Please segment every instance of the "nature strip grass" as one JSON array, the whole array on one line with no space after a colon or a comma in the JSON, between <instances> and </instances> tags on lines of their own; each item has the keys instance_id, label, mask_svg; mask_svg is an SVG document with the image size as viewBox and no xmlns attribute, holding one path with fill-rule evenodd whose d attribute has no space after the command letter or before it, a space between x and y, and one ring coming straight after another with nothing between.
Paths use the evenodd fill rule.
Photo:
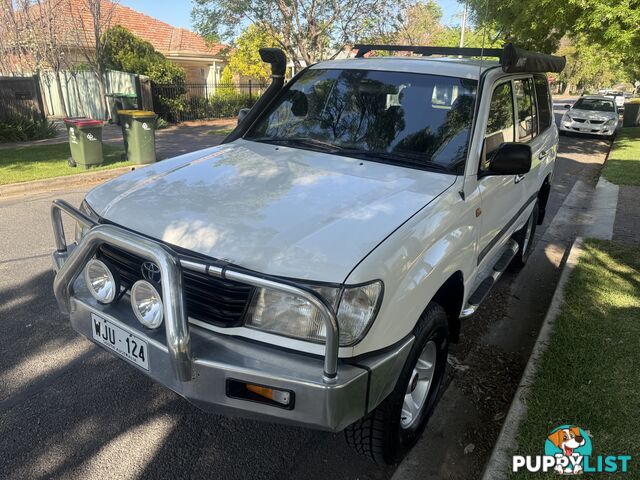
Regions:
<instances>
[{"instance_id":1,"label":"nature strip grass","mask_svg":"<svg viewBox=\"0 0 640 480\"><path fill-rule=\"evenodd\" d=\"M565 424L575 424L589 432L593 443L594 455L632 455L630 474L606 478L638 478L640 459L640 368L640 349L637 342L640 337L640 246L630 246L607 241L587 240L583 246L583 253L566 286L564 301L549 345L539 365L538 374L529 391L527 402L527 415L520 427L515 455L543 455L546 437L553 428ZM522 473L512 474L512 478L525 479L558 478L556 473Z\"/></svg>"},{"instance_id":2,"label":"nature strip grass","mask_svg":"<svg viewBox=\"0 0 640 480\"><path fill-rule=\"evenodd\" d=\"M103 145L103 153L104 161L103 165L89 169L78 167L70 167L67 160L70 155L68 143L19 147L0 150L0 185L21 182L64 176L87 172L111 169L131 165L126 161L121 161L121 155L125 152L121 149L108 145Z\"/></svg>"},{"instance_id":3,"label":"nature strip grass","mask_svg":"<svg viewBox=\"0 0 640 480\"><path fill-rule=\"evenodd\" d=\"M622 129L617 137L607 160L603 174L608 181L620 185L640 185L640 127L628 127Z\"/></svg>"}]
</instances>

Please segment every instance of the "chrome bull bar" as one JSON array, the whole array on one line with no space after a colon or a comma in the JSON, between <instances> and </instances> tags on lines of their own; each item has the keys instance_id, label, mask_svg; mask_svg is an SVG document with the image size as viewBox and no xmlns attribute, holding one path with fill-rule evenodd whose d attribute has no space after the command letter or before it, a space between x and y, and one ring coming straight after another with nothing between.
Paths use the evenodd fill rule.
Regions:
<instances>
[{"instance_id":1,"label":"chrome bull bar","mask_svg":"<svg viewBox=\"0 0 640 480\"><path fill-rule=\"evenodd\" d=\"M163 302L165 310L166 338L169 355L177 378L184 383L192 380L192 364L189 329L182 288L182 268L206 274L214 277L236 281L257 287L268 288L304 298L322 313L326 328L326 336L323 381L328 384L336 383L339 345L339 328L335 309L314 291L283 280L249 273L231 267L180 259L169 247L145 237L113 225L100 224L62 200L55 200L51 207L51 217L56 245L53 258L58 270L54 280L54 294L63 313L69 313L72 286L86 264L91 259L102 244L112 245L156 263L161 270ZM66 242L62 220L62 211L90 229L73 251L69 249Z\"/></svg>"}]
</instances>

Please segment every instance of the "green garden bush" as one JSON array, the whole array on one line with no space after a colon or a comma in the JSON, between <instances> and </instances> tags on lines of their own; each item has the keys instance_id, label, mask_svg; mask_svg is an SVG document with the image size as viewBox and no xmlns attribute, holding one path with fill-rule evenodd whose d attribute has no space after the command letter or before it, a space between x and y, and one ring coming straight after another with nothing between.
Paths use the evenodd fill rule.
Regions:
<instances>
[{"instance_id":1,"label":"green garden bush","mask_svg":"<svg viewBox=\"0 0 640 480\"><path fill-rule=\"evenodd\" d=\"M46 139L55 137L58 133L54 123L45 119L37 118L32 119L27 117L16 116L8 118L0 119L0 143L27 141Z\"/></svg>"}]
</instances>

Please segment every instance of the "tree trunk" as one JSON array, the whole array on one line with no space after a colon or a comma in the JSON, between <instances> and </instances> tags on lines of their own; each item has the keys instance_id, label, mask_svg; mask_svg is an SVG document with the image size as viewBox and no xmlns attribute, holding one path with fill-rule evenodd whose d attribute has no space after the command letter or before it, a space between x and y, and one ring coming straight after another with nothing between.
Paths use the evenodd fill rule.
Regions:
<instances>
[{"instance_id":1,"label":"tree trunk","mask_svg":"<svg viewBox=\"0 0 640 480\"><path fill-rule=\"evenodd\" d=\"M58 71L54 71L55 77L56 86L58 95L60 99L60 103L62 108L62 113L64 117L68 117L68 112L65 101L63 92L62 85L60 78L60 72Z\"/></svg>"}]
</instances>

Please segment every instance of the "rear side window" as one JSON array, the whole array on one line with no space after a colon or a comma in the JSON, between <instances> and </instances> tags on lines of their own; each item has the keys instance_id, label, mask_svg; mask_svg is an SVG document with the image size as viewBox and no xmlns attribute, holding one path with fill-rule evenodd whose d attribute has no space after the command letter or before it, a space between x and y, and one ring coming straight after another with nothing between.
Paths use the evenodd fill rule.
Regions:
<instances>
[{"instance_id":1,"label":"rear side window","mask_svg":"<svg viewBox=\"0 0 640 480\"><path fill-rule=\"evenodd\" d=\"M537 100L539 123L539 130L541 132L548 128L552 125L553 118L551 96L549 91L547 78L543 76L534 76L534 83Z\"/></svg>"},{"instance_id":2,"label":"rear side window","mask_svg":"<svg viewBox=\"0 0 640 480\"><path fill-rule=\"evenodd\" d=\"M502 143L515 141L514 124L514 118L513 97L512 93L511 82L506 82L499 85L494 89L491 100L490 108L485 137L485 159L490 159L492 155Z\"/></svg>"},{"instance_id":3,"label":"rear side window","mask_svg":"<svg viewBox=\"0 0 640 480\"><path fill-rule=\"evenodd\" d=\"M533 82L531 78L519 79L514 81L515 96L516 100L517 124L518 122L517 132L518 142L527 142L537 135L537 112L533 90Z\"/></svg>"}]
</instances>

